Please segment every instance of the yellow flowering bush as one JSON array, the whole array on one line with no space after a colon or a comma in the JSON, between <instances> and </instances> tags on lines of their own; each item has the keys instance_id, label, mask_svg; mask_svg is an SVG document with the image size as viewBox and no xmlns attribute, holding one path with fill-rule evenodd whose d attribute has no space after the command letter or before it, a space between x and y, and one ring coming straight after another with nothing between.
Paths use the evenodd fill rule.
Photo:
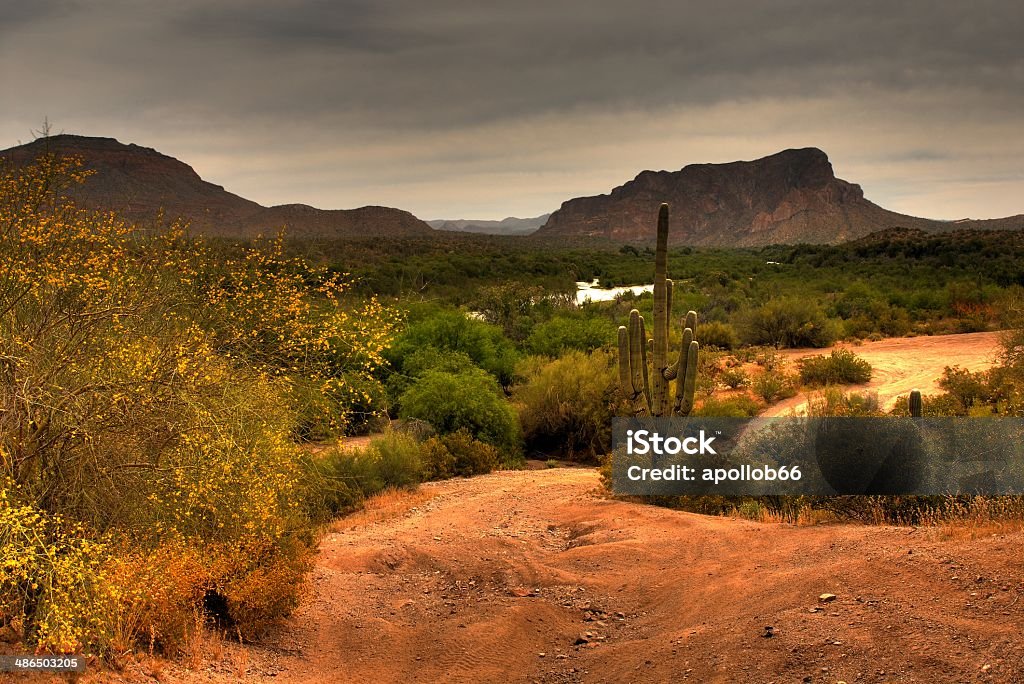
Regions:
<instances>
[{"instance_id":1,"label":"yellow flowering bush","mask_svg":"<svg viewBox=\"0 0 1024 684\"><path fill-rule=\"evenodd\" d=\"M64 186L85 176L79 161L42 156L33 166L0 169L0 621L21 630L24 640L41 651L119 653L142 645L174 653L207 618L225 620L245 635L253 634L294 607L315 539L295 435L345 426L347 407L372 401L372 377L396 320L378 301L349 302L344 280L286 255L280 238L239 249L189 238L180 226L144 232L110 215L80 210L61 196ZM302 398L318 408L306 412Z\"/></svg>"}]
</instances>

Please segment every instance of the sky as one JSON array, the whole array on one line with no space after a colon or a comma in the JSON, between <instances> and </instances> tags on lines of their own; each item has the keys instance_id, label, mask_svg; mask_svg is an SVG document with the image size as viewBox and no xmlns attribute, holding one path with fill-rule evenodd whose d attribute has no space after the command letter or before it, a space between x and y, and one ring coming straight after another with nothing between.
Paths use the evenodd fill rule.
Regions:
<instances>
[{"instance_id":1,"label":"sky","mask_svg":"<svg viewBox=\"0 0 1024 684\"><path fill-rule=\"evenodd\" d=\"M105 136L154 148L191 164L203 178L265 205L300 202L324 208L348 208L372 204L401 207L424 219L528 217L551 211L572 197L605 193L646 169L676 170L688 164L758 158L791 147L819 147L828 153L838 177L861 184L868 199L898 212L939 219L987 218L1024 213L1024 4L1018 0L960 2L911 0L724 0L695 2L682 0L522 0L490 3L459 0L174 0L0 0L0 149L26 142L47 118L55 132Z\"/></svg>"}]
</instances>

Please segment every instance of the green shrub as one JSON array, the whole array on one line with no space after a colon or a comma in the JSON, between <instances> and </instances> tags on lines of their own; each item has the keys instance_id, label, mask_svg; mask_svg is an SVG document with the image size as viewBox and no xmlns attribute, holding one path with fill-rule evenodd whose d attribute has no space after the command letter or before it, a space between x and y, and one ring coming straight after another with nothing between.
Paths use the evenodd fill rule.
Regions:
<instances>
[{"instance_id":1,"label":"green shrub","mask_svg":"<svg viewBox=\"0 0 1024 684\"><path fill-rule=\"evenodd\" d=\"M496 448L473 438L467 430L463 429L450 434L430 438L422 444L423 456L427 474L429 479L445 479L457 476L466 477L490 472L499 466L499 454Z\"/></svg>"},{"instance_id":2,"label":"green shrub","mask_svg":"<svg viewBox=\"0 0 1024 684\"><path fill-rule=\"evenodd\" d=\"M808 415L812 417L877 417L885 415L880 406L877 393L866 392L862 393L845 393L835 388L827 388L820 393L808 399Z\"/></svg>"},{"instance_id":3,"label":"green shrub","mask_svg":"<svg viewBox=\"0 0 1024 684\"><path fill-rule=\"evenodd\" d=\"M716 348L724 350L732 350L738 347L740 343L738 335L734 327L730 324L717 321L709 321L711 322L701 323L698 328L698 340L703 348Z\"/></svg>"},{"instance_id":4,"label":"green shrub","mask_svg":"<svg viewBox=\"0 0 1024 684\"><path fill-rule=\"evenodd\" d=\"M829 356L820 355L801 359L798 363L801 382L810 385L847 384L863 384L870 381L872 374L872 367L868 362L847 349L836 349L831 352Z\"/></svg>"},{"instance_id":5,"label":"green shrub","mask_svg":"<svg viewBox=\"0 0 1024 684\"><path fill-rule=\"evenodd\" d=\"M926 417L942 417L963 416L967 415L967 410L957 398L947 392L939 394L922 396L922 415ZM907 395L898 397L891 411L891 415L906 417L910 415L908 399Z\"/></svg>"},{"instance_id":6,"label":"green shrub","mask_svg":"<svg viewBox=\"0 0 1024 684\"><path fill-rule=\"evenodd\" d=\"M591 351L611 343L616 328L606 320L599 318L586 318L558 316L535 326L524 344L529 353L556 358L568 350Z\"/></svg>"},{"instance_id":7,"label":"green shrub","mask_svg":"<svg viewBox=\"0 0 1024 684\"><path fill-rule=\"evenodd\" d=\"M728 368L721 372L720 376L721 382L731 389L736 389L750 385L750 378L748 373L740 367Z\"/></svg>"},{"instance_id":8,"label":"green shrub","mask_svg":"<svg viewBox=\"0 0 1024 684\"><path fill-rule=\"evenodd\" d=\"M959 367L952 367L946 366L939 382L939 387L948 393L958 401L965 412L977 402L987 401L989 397L988 374L983 372L974 373Z\"/></svg>"},{"instance_id":9,"label":"green shrub","mask_svg":"<svg viewBox=\"0 0 1024 684\"><path fill-rule=\"evenodd\" d=\"M766 370L754 379L752 385L753 392L764 401L769 404L787 398L795 396L798 390L796 379L780 370Z\"/></svg>"},{"instance_id":10,"label":"green shrub","mask_svg":"<svg viewBox=\"0 0 1024 684\"><path fill-rule=\"evenodd\" d=\"M789 347L826 347L835 342L839 333L838 322L827 318L822 310L812 301L796 297L773 299L761 306L747 311L742 316L744 342L749 344Z\"/></svg>"},{"instance_id":11,"label":"green shrub","mask_svg":"<svg viewBox=\"0 0 1024 684\"><path fill-rule=\"evenodd\" d=\"M317 456L304 456L302 462L306 471L307 493L313 515L321 521L359 509L365 499L389 487L406 488L421 482L429 472L420 444L413 437L394 431L389 431L361 449L335 448Z\"/></svg>"},{"instance_id":12,"label":"green shrub","mask_svg":"<svg viewBox=\"0 0 1024 684\"><path fill-rule=\"evenodd\" d=\"M375 463L377 474L384 487L405 488L418 484L422 479L424 470L419 443L413 437L394 431L388 431L383 436L372 441L368 448Z\"/></svg>"},{"instance_id":13,"label":"green shrub","mask_svg":"<svg viewBox=\"0 0 1024 684\"><path fill-rule=\"evenodd\" d=\"M736 418L743 418L754 417L760 412L761 406L753 398L743 395L723 399L712 397L706 399L692 412L692 416L706 416Z\"/></svg>"},{"instance_id":14,"label":"green shrub","mask_svg":"<svg viewBox=\"0 0 1024 684\"><path fill-rule=\"evenodd\" d=\"M512 381L518 353L499 327L467 317L463 312L455 310L439 311L413 324L395 340L387 355L394 365L405 372L406 359L418 351L430 348L450 352L459 352L471 359L473 363L491 374L504 386L508 386Z\"/></svg>"},{"instance_id":15,"label":"green shrub","mask_svg":"<svg viewBox=\"0 0 1024 684\"><path fill-rule=\"evenodd\" d=\"M494 378L479 369L456 374L433 370L425 373L401 396L401 417L424 420L429 423L440 433L445 434L464 429L476 438L500 449L507 458L521 453L521 436L515 411L506 399Z\"/></svg>"},{"instance_id":16,"label":"green shrub","mask_svg":"<svg viewBox=\"0 0 1024 684\"><path fill-rule=\"evenodd\" d=\"M616 387L617 379L610 355L602 352L584 353L575 350L563 357L527 371L527 380L514 389L513 399L518 408L524 435L529 448L542 451L554 451L571 458L593 459L610 449L611 420L619 408Z\"/></svg>"}]
</instances>

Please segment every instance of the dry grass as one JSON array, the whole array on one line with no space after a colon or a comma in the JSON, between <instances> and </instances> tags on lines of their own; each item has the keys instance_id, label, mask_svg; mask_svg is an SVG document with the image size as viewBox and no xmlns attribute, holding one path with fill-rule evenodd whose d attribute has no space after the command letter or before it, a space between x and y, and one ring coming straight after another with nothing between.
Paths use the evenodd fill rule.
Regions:
<instances>
[{"instance_id":1,"label":"dry grass","mask_svg":"<svg viewBox=\"0 0 1024 684\"><path fill-rule=\"evenodd\" d=\"M928 513L922 522L941 540L956 540L975 539L1016 532L1024 531L1024 499L1017 497L989 497L977 496L966 502L951 499L945 508Z\"/></svg>"},{"instance_id":2,"label":"dry grass","mask_svg":"<svg viewBox=\"0 0 1024 684\"><path fill-rule=\"evenodd\" d=\"M336 532L346 529L379 522L405 514L412 508L421 505L437 495L436 492L427 491L421 488L411 490L394 488L389 488L379 493L367 498L362 509L335 522L332 526L332 531Z\"/></svg>"},{"instance_id":3,"label":"dry grass","mask_svg":"<svg viewBox=\"0 0 1024 684\"><path fill-rule=\"evenodd\" d=\"M926 529L938 540L963 540L1024 531L1024 498L1008 496L1000 497L977 496L967 500L950 496L940 503L925 510L914 513L914 520L902 517L886 507L881 497L874 497L872 502L853 519L844 517L833 511L815 507L810 502L782 511L770 508L755 500L746 501L732 510L731 516L763 523L773 523L803 526L842 522L880 526L905 526Z\"/></svg>"}]
</instances>

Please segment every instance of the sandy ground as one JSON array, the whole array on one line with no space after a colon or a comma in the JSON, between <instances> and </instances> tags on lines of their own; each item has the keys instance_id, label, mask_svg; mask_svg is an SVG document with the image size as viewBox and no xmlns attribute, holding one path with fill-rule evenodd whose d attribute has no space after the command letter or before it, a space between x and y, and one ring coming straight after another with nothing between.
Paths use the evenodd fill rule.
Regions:
<instances>
[{"instance_id":1,"label":"sandy ground","mask_svg":"<svg viewBox=\"0 0 1024 684\"><path fill-rule=\"evenodd\" d=\"M838 345L850 349L873 366L873 377L869 384L843 387L847 390L876 392L883 407L890 408L898 397L916 388L926 394L940 392L937 382L946 366L958 366L976 372L994 366L999 348L999 332L984 332L964 334L887 339L858 345ZM773 405L760 415L767 416L791 415L806 411L807 394L801 394ZM791 364L804 357L830 353L828 349L781 350L782 357Z\"/></svg>"},{"instance_id":2,"label":"sandy ground","mask_svg":"<svg viewBox=\"0 0 1024 684\"><path fill-rule=\"evenodd\" d=\"M160 682L259 681L310 682L1024 682L1024 568L1021 563L1024 532L969 530L949 538L935 530L830 525L803 527L701 516L602 497L594 469L560 469L510 472L424 485L417 493L396 497L389 508L351 517L324 539L306 600L285 626L258 646L220 645L216 657L195 670L165 663L157 668ZM822 603L824 592L837 597Z\"/></svg>"}]
</instances>

